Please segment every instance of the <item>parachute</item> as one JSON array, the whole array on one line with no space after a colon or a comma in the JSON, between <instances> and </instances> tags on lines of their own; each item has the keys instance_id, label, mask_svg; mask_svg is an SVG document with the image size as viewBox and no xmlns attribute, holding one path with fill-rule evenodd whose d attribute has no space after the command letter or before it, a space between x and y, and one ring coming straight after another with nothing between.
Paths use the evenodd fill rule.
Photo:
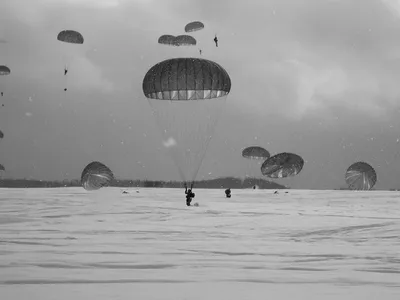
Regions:
<instances>
[{"instance_id":1,"label":"parachute","mask_svg":"<svg viewBox=\"0 0 400 300\"><path fill-rule=\"evenodd\" d=\"M246 170L246 177L247 177L255 178L260 177L256 175L261 175L260 169L259 169L261 164L267 159L270 157L270 153L265 149L261 147L257 146L251 146L246 148L242 151L242 157L247 158L248 162ZM257 174L254 173L253 168L253 164L255 161L258 165L257 172Z\"/></svg>"},{"instance_id":2,"label":"parachute","mask_svg":"<svg viewBox=\"0 0 400 300\"><path fill-rule=\"evenodd\" d=\"M84 43L84 39L81 33L78 32L73 30L63 30L58 34L57 39L58 40L62 42L70 43L75 44L82 44Z\"/></svg>"},{"instance_id":3,"label":"parachute","mask_svg":"<svg viewBox=\"0 0 400 300\"><path fill-rule=\"evenodd\" d=\"M10 74L11 72L11 71L8 67L4 65L0 65L0 76L5 76ZM1 87L1 96L3 96L3 92Z\"/></svg>"},{"instance_id":4,"label":"parachute","mask_svg":"<svg viewBox=\"0 0 400 300\"><path fill-rule=\"evenodd\" d=\"M377 175L375 171L372 166L367 163L363 162L356 162L349 167L346 172L345 176L345 180L351 190L370 190L376 183L377 179Z\"/></svg>"},{"instance_id":5,"label":"parachute","mask_svg":"<svg viewBox=\"0 0 400 300\"><path fill-rule=\"evenodd\" d=\"M84 43L84 39L81 33L78 32L73 30L63 30L58 34L57 39L57 40L68 44L72 44L74 47L77 43L79 45ZM73 57L67 57L71 55L67 55L68 51L66 48L65 52L64 59L65 68L64 66L64 74L66 81L64 91L67 91L67 87L68 83L67 81L68 77L66 76L68 72L69 65L71 64L72 58Z\"/></svg>"},{"instance_id":6,"label":"parachute","mask_svg":"<svg viewBox=\"0 0 400 300\"><path fill-rule=\"evenodd\" d=\"M242 152L242 156L245 158L253 159L258 160L264 160L269 158L270 157L270 153L265 149L261 147L257 146L252 146L245 148Z\"/></svg>"},{"instance_id":7,"label":"parachute","mask_svg":"<svg viewBox=\"0 0 400 300\"><path fill-rule=\"evenodd\" d=\"M108 167L103 164L99 162L95 161L87 165L82 172L81 177L81 184L85 190L97 190L101 188L109 185L114 178L112 171Z\"/></svg>"},{"instance_id":8,"label":"parachute","mask_svg":"<svg viewBox=\"0 0 400 300\"><path fill-rule=\"evenodd\" d=\"M298 155L291 153L279 153L269 158L262 164L261 169L262 174L270 178L283 178L297 175L302 169L304 165L304 160Z\"/></svg>"},{"instance_id":9,"label":"parachute","mask_svg":"<svg viewBox=\"0 0 400 300\"><path fill-rule=\"evenodd\" d=\"M213 61L196 58L176 58L163 61L151 67L144 77L143 82L143 92L148 101L162 136L164 147L171 156L178 170L181 180L187 183L192 183L195 179L200 167L215 129L217 122L231 88L231 80L225 69Z\"/></svg>"},{"instance_id":10,"label":"parachute","mask_svg":"<svg viewBox=\"0 0 400 300\"><path fill-rule=\"evenodd\" d=\"M195 46L197 42L195 38L191 36L187 35L180 35L176 37L175 36L174 45L177 46Z\"/></svg>"},{"instance_id":11,"label":"parachute","mask_svg":"<svg viewBox=\"0 0 400 300\"><path fill-rule=\"evenodd\" d=\"M0 75L5 76L5 75L9 75L11 72L11 71L7 66L3 65L1 65L0 68Z\"/></svg>"},{"instance_id":12,"label":"parachute","mask_svg":"<svg viewBox=\"0 0 400 300\"><path fill-rule=\"evenodd\" d=\"M204 24L202 22L198 21L196 21L188 23L185 27L185 32L192 32L200 30L204 28Z\"/></svg>"},{"instance_id":13,"label":"parachute","mask_svg":"<svg viewBox=\"0 0 400 300\"><path fill-rule=\"evenodd\" d=\"M175 36L171 35L163 35L159 37L158 42L160 44L169 45L173 45L171 46L175 45Z\"/></svg>"}]
</instances>

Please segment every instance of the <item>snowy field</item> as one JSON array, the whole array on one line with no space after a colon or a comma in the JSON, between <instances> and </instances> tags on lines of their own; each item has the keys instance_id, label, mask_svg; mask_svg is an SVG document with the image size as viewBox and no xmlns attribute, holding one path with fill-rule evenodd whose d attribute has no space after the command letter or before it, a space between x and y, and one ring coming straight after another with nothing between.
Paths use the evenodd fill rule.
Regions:
<instances>
[{"instance_id":1,"label":"snowy field","mask_svg":"<svg viewBox=\"0 0 400 300\"><path fill-rule=\"evenodd\" d=\"M130 194L122 194L120 188L107 188L92 193L80 188L48 189L0 189L0 300L34 300L147 299L168 300L193 299L202 300L303 299L400 300L400 192L373 191L369 192L292 190L274 195L272 190L232 190L232 199L225 198L223 190L195 190L198 207L186 207L183 189L127 189Z\"/></svg>"}]
</instances>

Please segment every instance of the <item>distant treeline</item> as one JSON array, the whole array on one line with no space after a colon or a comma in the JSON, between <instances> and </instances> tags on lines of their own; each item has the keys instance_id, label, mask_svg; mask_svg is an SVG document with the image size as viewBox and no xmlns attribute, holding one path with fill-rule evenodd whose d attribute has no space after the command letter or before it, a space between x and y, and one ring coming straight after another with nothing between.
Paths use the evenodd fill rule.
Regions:
<instances>
[{"instance_id":1,"label":"distant treeline","mask_svg":"<svg viewBox=\"0 0 400 300\"><path fill-rule=\"evenodd\" d=\"M261 189L284 189L288 187L276 183L261 179L250 178L243 180L232 177L223 177L214 179L198 181L195 182L195 188L211 188L209 189L217 188L249 188L256 186ZM13 188L38 188L73 187L77 187L81 186L80 180L76 179L72 180L54 181L23 179L4 179L0 181L0 187ZM146 180L139 180L117 179L112 182L111 186L116 187L142 187L165 188L179 188L183 187L183 183L179 181L168 181Z\"/></svg>"}]
</instances>

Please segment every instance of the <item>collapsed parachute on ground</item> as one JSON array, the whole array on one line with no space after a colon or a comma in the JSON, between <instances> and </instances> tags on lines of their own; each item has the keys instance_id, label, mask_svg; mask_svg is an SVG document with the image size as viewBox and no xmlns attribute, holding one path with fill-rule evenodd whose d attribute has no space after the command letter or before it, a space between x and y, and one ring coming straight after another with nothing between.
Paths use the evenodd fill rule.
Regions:
<instances>
[{"instance_id":1,"label":"collapsed parachute on ground","mask_svg":"<svg viewBox=\"0 0 400 300\"><path fill-rule=\"evenodd\" d=\"M73 30L63 30L58 34L57 39L58 40L62 42L70 43L75 44L82 44L84 43L84 39L81 33L78 32Z\"/></svg>"},{"instance_id":2,"label":"collapsed parachute on ground","mask_svg":"<svg viewBox=\"0 0 400 300\"><path fill-rule=\"evenodd\" d=\"M176 37L175 36L174 45L177 46L195 46L197 42L195 38L191 36L187 35L180 35Z\"/></svg>"},{"instance_id":3,"label":"collapsed parachute on ground","mask_svg":"<svg viewBox=\"0 0 400 300\"><path fill-rule=\"evenodd\" d=\"M270 178L283 178L297 175L302 169L304 165L304 160L298 155L291 153L279 153L269 158L262 164L261 169L262 174Z\"/></svg>"},{"instance_id":4,"label":"collapsed parachute on ground","mask_svg":"<svg viewBox=\"0 0 400 300\"><path fill-rule=\"evenodd\" d=\"M160 44L169 45L174 46L175 44L175 36L171 35L163 35L159 37L158 42Z\"/></svg>"},{"instance_id":5,"label":"collapsed parachute on ground","mask_svg":"<svg viewBox=\"0 0 400 300\"><path fill-rule=\"evenodd\" d=\"M345 180L351 190L370 190L376 183L377 179L377 175L373 167L368 164L364 162L356 162L349 167L346 172L345 176Z\"/></svg>"},{"instance_id":6,"label":"collapsed parachute on ground","mask_svg":"<svg viewBox=\"0 0 400 300\"><path fill-rule=\"evenodd\" d=\"M181 180L188 183L193 182L198 172L215 129L219 116L222 111L231 88L231 80L224 68L212 61L196 58L176 58L163 61L153 66L145 75L143 81L143 92L148 100L163 138L163 145L171 156L178 170Z\"/></svg>"},{"instance_id":7,"label":"collapsed parachute on ground","mask_svg":"<svg viewBox=\"0 0 400 300\"><path fill-rule=\"evenodd\" d=\"M4 138L4 134L0 129L0 138L3 139Z\"/></svg>"},{"instance_id":8,"label":"collapsed parachute on ground","mask_svg":"<svg viewBox=\"0 0 400 300\"><path fill-rule=\"evenodd\" d=\"M260 160L268 159L270 157L270 153L265 149L261 147L257 146L252 146L245 148L242 152L242 156L245 158Z\"/></svg>"},{"instance_id":9,"label":"collapsed parachute on ground","mask_svg":"<svg viewBox=\"0 0 400 300\"><path fill-rule=\"evenodd\" d=\"M99 162L95 161L87 165L82 172L81 179L81 184L85 190L96 190L109 185L114 178L112 171L108 167L103 164Z\"/></svg>"},{"instance_id":10,"label":"collapsed parachute on ground","mask_svg":"<svg viewBox=\"0 0 400 300\"><path fill-rule=\"evenodd\" d=\"M3 76L8 75L12 72L11 71L7 66L3 65L1 65L0 68L0 75Z\"/></svg>"},{"instance_id":11,"label":"collapsed parachute on ground","mask_svg":"<svg viewBox=\"0 0 400 300\"><path fill-rule=\"evenodd\" d=\"M204 28L204 24L202 22L198 21L196 21L188 23L185 27L185 32L192 32L200 30Z\"/></svg>"}]
</instances>

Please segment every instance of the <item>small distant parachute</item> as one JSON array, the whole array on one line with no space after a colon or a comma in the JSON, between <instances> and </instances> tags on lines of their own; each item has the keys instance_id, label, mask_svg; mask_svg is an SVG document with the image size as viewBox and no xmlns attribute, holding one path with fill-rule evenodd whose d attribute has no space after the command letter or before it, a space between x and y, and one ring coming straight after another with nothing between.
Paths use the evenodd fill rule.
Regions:
<instances>
[{"instance_id":1,"label":"small distant parachute","mask_svg":"<svg viewBox=\"0 0 400 300\"><path fill-rule=\"evenodd\" d=\"M0 76L5 76L10 74L11 72L11 71L8 67L4 65L0 65ZM1 96L3 96L3 92L1 92ZM5 104L1 105L4 106L4 105Z\"/></svg>"},{"instance_id":2,"label":"small distant parachute","mask_svg":"<svg viewBox=\"0 0 400 300\"><path fill-rule=\"evenodd\" d=\"M85 190L97 190L101 188L109 185L114 178L112 171L108 167L103 164L99 162L95 161L87 165L82 172L81 179L81 184Z\"/></svg>"},{"instance_id":3,"label":"small distant parachute","mask_svg":"<svg viewBox=\"0 0 400 300\"><path fill-rule=\"evenodd\" d=\"M82 44L84 43L84 39L81 33L78 32L73 30L63 30L58 34L57 39L58 40L62 42L70 43L75 44Z\"/></svg>"},{"instance_id":4,"label":"small distant parachute","mask_svg":"<svg viewBox=\"0 0 400 300\"><path fill-rule=\"evenodd\" d=\"M66 76L68 72L69 66L71 63L72 57L70 57L72 52L70 54L71 49L66 49L69 47L75 47L75 45L80 45L84 43L84 39L81 33L78 32L73 30L63 30L58 34L57 39L59 41L69 44L71 44L71 46L63 45L64 48L65 46L64 61L64 72L65 80L66 80L65 84L68 85L67 80L67 76ZM64 91L66 91L69 89L65 86Z\"/></svg>"},{"instance_id":5,"label":"small distant parachute","mask_svg":"<svg viewBox=\"0 0 400 300\"><path fill-rule=\"evenodd\" d=\"M8 75L12 72L11 71L7 66L3 65L1 65L0 68L0 75L3 76Z\"/></svg>"},{"instance_id":6,"label":"small distant parachute","mask_svg":"<svg viewBox=\"0 0 400 300\"><path fill-rule=\"evenodd\" d=\"M185 32L192 32L200 30L204 28L204 24L202 22L198 21L196 21L188 23L185 27Z\"/></svg>"},{"instance_id":7,"label":"small distant parachute","mask_svg":"<svg viewBox=\"0 0 400 300\"><path fill-rule=\"evenodd\" d=\"M0 138L3 139L4 138L4 134L0 129Z\"/></svg>"},{"instance_id":8,"label":"small distant parachute","mask_svg":"<svg viewBox=\"0 0 400 300\"><path fill-rule=\"evenodd\" d=\"M176 37L174 41L174 45L179 46L195 46L197 42L195 38L191 36L187 35L180 35Z\"/></svg>"},{"instance_id":9,"label":"small distant parachute","mask_svg":"<svg viewBox=\"0 0 400 300\"><path fill-rule=\"evenodd\" d=\"M283 152L285 153L280 153L273 156L268 159L262 164L261 169L262 174L270 178L283 178L297 175L302 169L304 165L304 160L298 155L291 153L287 153Z\"/></svg>"},{"instance_id":10,"label":"small distant parachute","mask_svg":"<svg viewBox=\"0 0 400 300\"><path fill-rule=\"evenodd\" d=\"M261 147L257 146L252 146L245 148L242 152L242 156L245 158L260 160L264 160L269 158L270 157L270 153L265 149Z\"/></svg>"},{"instance_id":11,"label":"small distant parachute","mask_svg":"<svg viewBox=\"0 0 400 300\"><path fill-rule=\"evenodd\" d=\"M345 176L345 180L351 190L370 190L376 183L377 179L377 175L375 171L372 166L367 163L363 162L356 162L349 167L346 172Z\"/></svg>"},{"instance_id":12,"label":"small distant parachute","mask_svg":"<svg viewBox=\"0 0 400 300\"><path fill-rule=\"evenodd\" d=\"M175 36L171 35L163 35L159 37L158 42L160 44L169 45L174 46L175 44Z\"/></svg>"},{"instance_id":13,"label":"small distant parachute","mask_svg":"<svg viewBox=\"0 0 400 300\"><path fill-rule=\"evenodd\" d=\"M247 161L246 168L242 171L244 171L245 177L255 178L256 179L260 179L261 177L260 167L263 162L270 157L270 153L265 149L259 146L251 146L244 149L243 149L242 153L242 157L246 159ZM254 184L252 181L251 183L252 187Z\"/></svg>"}]
</instances>

